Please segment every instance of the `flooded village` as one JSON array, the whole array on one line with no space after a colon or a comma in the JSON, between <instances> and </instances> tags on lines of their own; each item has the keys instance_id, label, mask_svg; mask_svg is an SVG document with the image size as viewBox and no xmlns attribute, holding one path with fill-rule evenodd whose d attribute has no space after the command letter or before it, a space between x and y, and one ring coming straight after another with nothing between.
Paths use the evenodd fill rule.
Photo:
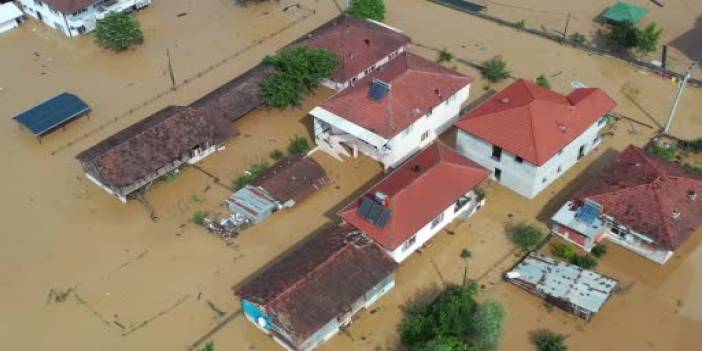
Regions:
<instances>
[{"instance_id":1,"label":"flooded village","mask_svg":"<svg viewBox=\"0 0 702 351\"><path fill-rule=\"evenodd\" d=\"M448 288L474 282L477 307L497 300L505 309L504 331L496 350L535 350L534 336L545 330L564 335L569 350L696 350L702 342L702 204L701 157L691 145L702 136L702 70L694 65L667 134L663 132L681 81L692 61L700 59L702 1L628 2L647 11L641 25L655 21L664 32L660 45L670 46L670 60L663 70L659 50L627 60L602 54L603 41L594 39L608 27L595 20L617 2L386 0L382 23L343 14L351 0L207 1L172 0L93 2L42 0L9 2L25 13L0 35L0 127L3 161L0 248L0 338L5 349L201 350L212 344L216 350L409 350L403 330L411 306L433 302ZM260 64L262 59L302 45L335 53L336 70L295 107L269 107L260 85L281 66ZM140 22L144 42L118 53L96 45L92 25L112 11L129 12ZM591 39L592 51L533 32L560 33L564 26ZM485 74L485 63L499 55L507 63L508 77L492 83ZM513 235L523 225L548 235L524 250ZM65 114L48 126L35 105ZM67 92L83 101L54 100ZM594 256L605 245L607 254Z\"/></svg>"}]
</instances>

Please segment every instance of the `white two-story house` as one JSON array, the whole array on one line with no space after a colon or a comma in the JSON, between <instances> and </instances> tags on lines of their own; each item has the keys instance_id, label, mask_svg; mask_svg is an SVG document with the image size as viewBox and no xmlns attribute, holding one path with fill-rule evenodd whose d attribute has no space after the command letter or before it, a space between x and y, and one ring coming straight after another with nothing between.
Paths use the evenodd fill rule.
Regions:
<instances>
[{"instance_id":1,"label":"white two-story house","mask_svg":"<svg viewBox=\"0 0 702 351\"><path fill-rule=\"evenodd\" d=\"M98 20L102 19L107 15L114 12L129 13L145 8L151 4L151 0L18 0L25 13L72 38L93 31L96 27Z\"/></svg>"},{"instance_id":2,"label":"white two-story house","mask_svg":"<svg viewBox=\"0 0 702 351\"><path fill-rule=\"evenodd\" d=\"M600 89L592 88L577 89L565 96L539 86L521 78L463 117L458 122L457 148L462 154L492 171L493 179L527 198L533 198L597 146L600 142L599 132L606 124L606 114L616 108L616 103Z\"/></svg>"},{"instance_id":3,"label":"white two-story house","mask_svg":"<svg viewBox=\"0 0 702 351\"><path fill-rule=\"evenodd\" d=\"M336 94L323 104L313 109L310 113L314 119L314 132L316 144L324 151L339 159L343 156L356 156L360 152L382 163L386 170L397 166L412 155L433 142L437 137L457 120L462 103L468 100L471 78L409 53L403 53L378 70L373 72L350 88Z\"/></svg>"},{"instance_id":4,"label":"white two-story house","mask_svg":"<svg viewBox=\"0 0 702 351\"><path fill-rule=\"evenodd\" d=\"M401 262L422 246L448 224L458 217L466 218L472 215L485 204L484 194L476 187L489 176L489 172L439 141L414 156L375 185L366 193L346 206L340 213L344 221L357 228L377 243L397 262Z\"/></svg>"},{"instance_id":5,"label":"white two-story house","mask_svg":"<svg viewBox=\"0 0 702 351\"><path fill-rule=\"evenodd\" d=\"M411 39L399 30L380 22L366 19L359 19L343 14L311 32L304 38L294 44L303 44L313 48L319 48L328 50L336 54L338 61L338 65L336 70L329 79L324 80L322 84L328 88L340 91L361 80L367 75L380 68L394 58L404 52Z\"/></svg>"}]
</instances>

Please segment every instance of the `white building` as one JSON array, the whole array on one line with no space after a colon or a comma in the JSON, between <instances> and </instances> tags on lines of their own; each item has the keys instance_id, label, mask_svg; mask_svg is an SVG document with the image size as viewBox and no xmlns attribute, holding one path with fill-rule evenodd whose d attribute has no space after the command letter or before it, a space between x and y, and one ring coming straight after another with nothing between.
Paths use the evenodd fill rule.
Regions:
<instances>
[{"instance_id":1,"label":"white building","mask_svg":"<svg viewBox=\"0 0 702 351\"><path fill-rule=\"evenodd\" d=\"M539 86L531 82L520 79L469 113L458 122L457 148L464 155L493 172L493 179L523 196L533 198L596 147L600 142L599 132L606 124L606 116L617 104L599 89L577 89L565 96Z\"/></svg>"},{"instance_id":2,"label":"white building","mask_svg":"<svg viewBox=\"0 0 702 351\"><path fill-rule=\"evenodd\" d=\"M382 163L385 169L395 167L414 154L431 143L457 120L462 103L468 100L471 78L409 53L403 53L353 86L337 94L320 106L314 108L310 113L314 119L314 132L316 144L324 151L341 160L341 156L356 157L359 151Z\"/></svg>"},{"instance_id":3,"label":"white building","mask_svg":"<svg viewBox=\"0 0 702 351\"><path fill-rule=\"evenodd\" d=\"M359 81L372 72L379 69L392 59L404 52L411 39L399 30L380 22L366 19L359 19L343 14L309 33L307 37L296 44L301 43L310 47L326 49L336 54L338 61L338 67L330 79L323 80L322 84L328 88L340 91Z\"/></svg>"},{"instance_id":4,"label":"white building","mask_svg":"<svg viewBox=\"0 0 702 351\"><path fill-rule=\"evenodd\" d=\"M485 204L484 194L476 187L489 176L489 172L441 142L437 142L413 157L374 186L365 194L345 207L339 214L343 219L375 241L397 262L401 262L422 246L448 224L458 217L466 218L472 215Z\"/></svg>"},{"instance_id":5,"label":"white building","mask_svg":"<svg viewBox=\"0 0 702 351\"><path fill-rule=\"evenodd\" d=\"M23 15L21 11L17 7L14 3L10 2L8 3L0 4L0 33L8 31L17 27L22 21Z\"/></svg>"},{"instance_id":6,"label":"white building","mask_svg":"<svg viewBox=\"0 0 702 351\"><path fill-rule=\"evenodd\" d=\"M19 0L20 6L24 9L25 13L29 15L72 38L93 31L96 27L97 21L114 12L129 13L145 8L151 4L151 0Z\"/></svg>"}]
</instances>

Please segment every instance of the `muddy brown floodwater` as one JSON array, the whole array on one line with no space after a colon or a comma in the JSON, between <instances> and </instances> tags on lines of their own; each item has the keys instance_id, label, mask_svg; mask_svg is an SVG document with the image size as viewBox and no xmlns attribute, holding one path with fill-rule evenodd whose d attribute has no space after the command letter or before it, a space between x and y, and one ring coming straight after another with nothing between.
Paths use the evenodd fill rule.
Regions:
<instances>
[{"instance_id":1,"label":"muddy brown floodwater","mask_svg":"<svg viewBox=\"0 0 702 351\"><path fill-rule=\"evenodd\" d=\"M241 8L232 0L154 0L152 7L138 14L146 35L145 44L128 53L114 54L98 49L88 37L70 40L34 21L0 37L0 158L2 162L0 214L0 338L4 350L185 350L208 334L220 350L278 350L278 346L244 319L230 289L334 218L336 209L380 177L381 167L367 157L339 162L320 153L313 154L331 176L333 183L291 211L284 211L242 234L231 246L188 223L196 210L223 211L222 201L229 191L195 168L186 169L173 182L155 184L147 195L159 219L155 224L138 202L123 205L90 183L81 174L75 154L120 129L169 104L187 104L257 63L261 58L338 14L337 0L283 1ZM465 247L473 252L468 272L485 287L479 298L496 298L506 303L510 314L502 349L529 350L528 333L545 327L568 334L572 350L696 350L702 342L702 256L699 234L663 268L613 246L599 269L618 278L628 288L625 294L615 295L591 324L557 310L548 313L540 300L501 281L500 275L518 259L503 230L506 222L543 220L572 190L630 142L642 146L654 131L638 123L622 121L599 149L533 201L526 201L500 186L488 184L488 205L466 223L454 223L400 269L397 287L359 318L351 327L324 346L324 350L398 350L397 327L408 302L430 300L444 285L461 281L463 269L460 250ZM572 80L603 88L619 102L618 112L655 128L664 122L676 87L669 81L614 61L567 48L420 0L389 0L387 22L406 31L417 43L450 50L463 60L481 61L501 53L516 76L531 78L546 73L556 90L568 91ZM310 121L305 112L331 94L322 88L299 109L283 111L256 111L236 123L242 134L227 144L227 149L204 160L199 167L228 184L254 162L265 160L274 148L283 149L293 135L309 136ZM16 126L10 117L63 90L79 94L94 108L90 118L74 122L44 139L41 144ZM702 135L702 89L687 89L672 133L687 138ZM169 87L166 65L166 50L170 51L178 84L190 76L197 78L132 113L126 113ZM475 70L459 62L449 65L476 78L471 99L479 97L485 84ZM409 49L432 59L437 53L414 46ZM61 302L48 297L71 290ZM282 10L298 2L302 7Z\"/></svg>"}]
</instances>

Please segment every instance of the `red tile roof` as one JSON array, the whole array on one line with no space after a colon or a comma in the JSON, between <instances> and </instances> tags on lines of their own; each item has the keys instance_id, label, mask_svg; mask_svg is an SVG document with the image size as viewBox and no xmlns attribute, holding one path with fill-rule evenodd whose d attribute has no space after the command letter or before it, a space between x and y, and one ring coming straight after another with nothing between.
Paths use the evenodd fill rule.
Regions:
<instances>
[{"instance_id":1,"label":"red tile roof","mask_svg":"<svg viewBox=\"0 0 702 351\"><path fill-rule=\"evenodd\" d=\"M66 15L71 14L84 9L95 3L100 0L41 0L52 8L53 8Z\"/></svg>"},{"instance_id":2,"label":"red tile roof","mask_svg":"<svg viewBox=\"0 0 702 351\"><path fill-rule=\"evenodd\" d=\"M262 306L278 320L292 335L304 340L334 318L348 311L349 307L360 299L369 291L396 270L398 265L378 247L354 228L346 224L342 224L324 230L308 240L248 282L234 291L240 297Z\"/></svg>"},{"instance_id":3,"label":"red tile roof","mask_svg":"<svg viewBox=\"0 0 702 351\"><path fill-rule=\"evenodd\" d=\"M604 115L616 107L616 103L600 89L593 88L577 89L567 96L562 95L523 79L519 79L455 123L458 128L500 147L536 165L542 165L550 159Z\"/></svg>"},{"instance_id":4,"label":"red tile roof","mask_svg":"<svg viewBox=\"0 0 702 351\"><path fill-rule=\"evenodd\" d=\"M634 146L629 146L593 181L576 194L576 199L582 201L589 198L601 204L604 208L604 212L637 232L654 239L657 246L671 250L677 250L702 224L702 177L691 174L675 163L662 160ZM697 194L695 201L689 197L691 192ZM673 218L673 211L680 212L679 217Z\"/></svg>"},{"instance_id":5,"label":"red tile roof","mask_svg":"<svg viewBox=\"0 0 702 351\"><path fill-rule=\"evenodd\" d=\"M311 157L307 157L291 155L280 161L275 164L254 180L251 185L258 186L264 189L277 201L284 205L291 200L298 204L312 194L328 184L329 179L321 165Z\"/></svg>"},{"instance_id":6,"label":"red tile roof","mask_svg":"<svg viewBox=\"0 0 702 351\"><path fill-rule=\"evenodd\" d=\"M364 232L388 250L394 250L461 197L479 184L488 177L489 172L441 142L437 142L413 157L370 189L366 196L380 192L388 196L386 207L392 212L389 222L381 229L358 215L357 211L360 204L360 199L354 201L343 209L339 214L343 219Z\"/></svg>"},{"instance_id":7,"label":"red tile roof","mask_svg":"<svg viewBox=\"0 0 702 351\"><path fill-rule=\"evenodd\" d=\"M373 73L357 83L354 87L342 91L325 102L321 107L335 114L383 137L389 139L401 132L429 111L469 84L473 79L412 54L403 54L386 65L380 70ZM374 101L369 96L369 91L374 79L379 79L391 85L390 91L381 101Z\"/></svg>"},{"instance_id":8,"label":"red tile roof","mask_svg":"<svg viewBox=\"0 0 702 351\"><path fill-rule=\"evenodd\" d=\"M310 33L308 38L303 41L306 45L316 48L323 48L336 53L339 60L339 65L332 77L336 82L346 82L392 53L407 45L411 41L409 37L399 32L368 20L357 19L347 15L342 15Z\"/></svg>"}]
</instances>

